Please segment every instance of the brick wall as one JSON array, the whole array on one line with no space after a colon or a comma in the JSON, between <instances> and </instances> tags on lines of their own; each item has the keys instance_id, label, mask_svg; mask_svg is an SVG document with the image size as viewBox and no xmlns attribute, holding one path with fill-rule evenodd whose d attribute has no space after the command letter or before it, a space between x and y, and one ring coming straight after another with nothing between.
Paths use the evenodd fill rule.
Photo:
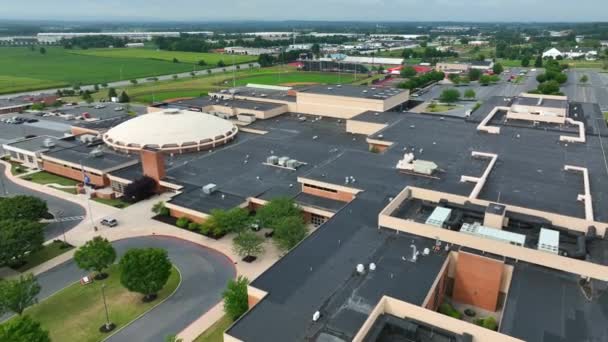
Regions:
<instances>
[{"instance_id":1,"label":"brick wall","mask_svg":"<svg viewBox=\"0 0 608 342\"><path fill-rule=\"evenodd\" d=\"M461 303L473 305L491 311L496 311L503 272L504 262L464 252L460 252L458 258L456 267L454 287L452 298L456 301Z\"/></svg>"},{"instance_id":2,"label":"brick wall","mask_svg":"<svg viewBox=\"0 0 608 342\"><path fill-rule=\"evenodd\" d=\"M83 182L83 176L81 170L74 169L71 167L58 164L45 160L43 162L43 169L48 172L51 173L78 181ZM108 186L110 182L107 178L103 176L95 175L87 171L86 174L90 179L90 184L101 187Z\"/></svg>"},{"instance_id":3,"label":"brick wall","mask_svg":"<svg viewBox=\"0 0 608 342\"><path fill-rule=\"evenodd\" d=\"M329 191L323 191L325 190L310 187L303 184L302 187L302 192L312 195L340 201L345 202L349 202L353 200L355 196L354 194L348 192L340 191L335 192Z\"/></svg>"},{"instance_id":4,"label":"brick wall","mask_svg":"<svg viewBox=\"0 0 608 342\"><path fill-rule=\"evenodd\" d=\"M198 223L202 223L206 220L204 218L190 214L174 209L170 209L170 216L177 218L185 217L189 219L190 221Z\"/></svg>"}]
</instances>

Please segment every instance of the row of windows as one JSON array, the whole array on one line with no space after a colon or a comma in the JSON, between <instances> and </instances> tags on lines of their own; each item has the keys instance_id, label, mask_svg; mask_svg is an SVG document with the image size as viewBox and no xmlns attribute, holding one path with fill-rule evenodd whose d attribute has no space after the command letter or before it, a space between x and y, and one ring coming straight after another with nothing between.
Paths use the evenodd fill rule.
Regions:
<instances>
[{"instance_id":1,"label":"row of windows","mask_svg":"<svg viewBox=\"0 0 608 342\"><path fill-rule=\"evenodd\" d=\"M323 187L309 184L303 184L304 187L313 188L311 189L316 189L324 191L333 193L337 193L338 192L337 190Z\"/></svg>"},{"instance_id":2,"label":"row of windows","mask_svg":"<svg viewBox=\"0 0 608 342\"><path fill-rule=\"evenodd\" d=\"M326 217L315 214L311 214L311 223L316 227L317 227L321 225L327 221L327 219Z\"/></svg>"}]
</instances>

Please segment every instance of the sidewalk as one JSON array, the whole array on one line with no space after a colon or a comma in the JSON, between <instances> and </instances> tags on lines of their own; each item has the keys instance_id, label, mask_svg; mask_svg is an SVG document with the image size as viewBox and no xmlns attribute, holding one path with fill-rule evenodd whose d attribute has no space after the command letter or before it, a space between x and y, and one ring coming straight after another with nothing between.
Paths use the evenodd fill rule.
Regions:
<instances>
[{"instance_id":1,"label":"sidewalk","mask_svg":"<svg viewBox=\"0 0 608 342\"><path fill-rule=\"evenodd\" d=\"M240 262L240 257L233 251L232 240L233 236L229 235L217 240L163 223L152 218L153 214L152 209L153 205L160 201L166 201L171 198L171 194L163 194L144 201L139 202L121 210L91 200L88 204L84 195L76 195L13 177L8 167L6 176L12 181L25 187L61 198L81 205L86 208L86 216L83 221L66 233L67 242L77 247L96 236L102 236L111 241L143 236L156 235L173 237L194 243L218 251L233 260L238 275L243 275L251 281L275 263L280 258L280 252L269 239L264 243L265 253L253 263ZM185 341L192 341L220 318L223 314L222 303L217 305L193 322L178 335ZM71 259L76 249L74 249L29 270L35 275L45 272ZM117 227L109 228L98 224L99 220L110 215L120 223ZM90 211L99 229L96 233L91 224L90 215Z\"/></svg>"}]
</instances>

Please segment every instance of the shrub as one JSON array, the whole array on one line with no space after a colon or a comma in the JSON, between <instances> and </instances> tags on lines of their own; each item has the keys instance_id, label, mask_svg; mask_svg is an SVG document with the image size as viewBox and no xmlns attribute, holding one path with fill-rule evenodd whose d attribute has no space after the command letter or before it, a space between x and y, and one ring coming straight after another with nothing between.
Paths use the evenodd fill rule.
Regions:
<instances>
[{"instance_id":1,"label":"shrub","mask_svg":"<svg viewBox=\"0 0 608 342\"><path fill-rule=\"evenodd\" d=\"M234 321L244 314L248 309L248 295L247 291L248 279L240 275L236 280L230 280L225 291L223 292L222 296L224 300L224 310L229 317Z\"/></svg>"},{"instance_id":2,"label":"shrub","mask_svg":"<svg viewBox=\"0 0 608 342\"><path fill-rule=\"evenodd\" d=\"M457 319L461 319L462 317L462 313L455 309L451 304L447 303L442 303L439 308L439 312L445 315L450 316Z\"/></svg>"},{"instance_id":3,"label":"shrub","mask_svg":"<svg viewBox=\"0 0 608 342\"><path fill-rule=\"evenodd\" d=\"M489 317L476 319L474 323L487 329L495 331L498 329L498 325L496 320L494 317L490 316Z\"/></svg>"},{"instance_id":4,"label":"shrub","mask_svg":"<svg viewBox=\"0 0 608 342\"><path fill-rule=\"evenodd\" d=\"M189 222L187 228L188 226L188 230L193 231L198 231L199 229L199 224L195 222Z\"/></svg>"},{"instance_id":5,"label":"shrub","mask_svg":"<svg viewBox=\"0 0 608 342\"><path fill-rule=\"evenodd\" d=\"M182 218L177 219L176 224L176 226L180 228L184 228L188 227L189 223L190 223L189 219L185 217L180 217Z\"/></svg>"}]
</instances>

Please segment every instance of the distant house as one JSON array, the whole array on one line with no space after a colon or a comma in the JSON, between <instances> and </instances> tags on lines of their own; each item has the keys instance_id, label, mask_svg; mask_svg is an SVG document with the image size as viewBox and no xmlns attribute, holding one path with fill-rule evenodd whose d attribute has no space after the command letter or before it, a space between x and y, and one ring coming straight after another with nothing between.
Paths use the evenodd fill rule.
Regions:
<instances>
[{"instance_id":1,"label":"distant house","mask_svg":"<svg viewBox=\"0 0 608 342\"><path fill-rule=\"evenodd\" d=\"M562 58L563 56L563 55L559 50L555 48L551 48L543 53L542 57L545 58L551 58L555 59L561 56Z\"/></svg>"},{"instance_id":2,"label":"distant house","mask_svg":"<svg viewBox=\"0 0 608 342\"><path fill-rule=\"evenodd\" d=\"M543 53L543 58L551 58L555 59L559 57L566 59L573 59L584 58L588 60L593 60L597 59L598 55L598 51L591 48L578 47L568 50L561 51L556 48L552 48L548 50Z\"/></svg>"}]
</instances>

